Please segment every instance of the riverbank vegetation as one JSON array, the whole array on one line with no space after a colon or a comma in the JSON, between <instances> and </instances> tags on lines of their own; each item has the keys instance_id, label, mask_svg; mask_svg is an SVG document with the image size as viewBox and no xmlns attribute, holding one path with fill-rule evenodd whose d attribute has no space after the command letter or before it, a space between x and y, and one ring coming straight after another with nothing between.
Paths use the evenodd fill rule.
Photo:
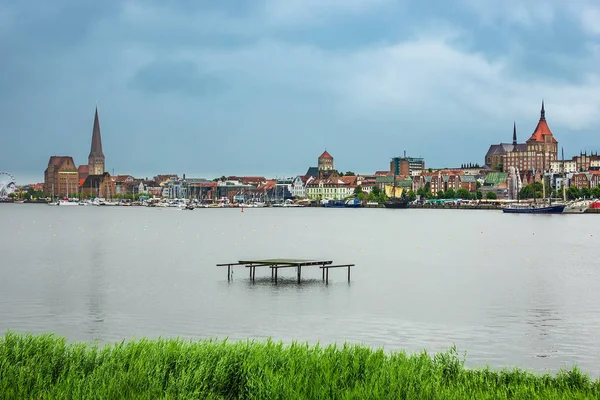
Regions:
<instances>
[{"instance_id":1,"label":"riverbank vegetation","mask_svg":"<svg viewBox=\"0 0 600 400\"><path fill-rule=\"evenodd\" d=\"M179 398L246 399L463 399L471 398L482 399L579 399L600 397L600 381L592 380L577 369L562 371L555 375L536 375L519 370L494 371L487 369L467 369L456 348L431 356L427 354L408 355L402 352L390 353L361 346L350 345L322 347L296 343L289 345L273 342L186 341L181 339L137 340L102 346L80 343L70 344L63 338L52 335L21 335L9 332L0 338L0 399L71 399L116 399L125 398L138 399Z\"/></svg>"}]
</instances>

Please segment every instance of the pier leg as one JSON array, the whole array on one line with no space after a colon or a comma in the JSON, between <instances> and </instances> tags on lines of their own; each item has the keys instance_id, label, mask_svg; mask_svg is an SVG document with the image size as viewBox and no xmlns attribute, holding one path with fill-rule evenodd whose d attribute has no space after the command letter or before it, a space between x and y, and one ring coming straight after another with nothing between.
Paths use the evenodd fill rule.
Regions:
<instances>
[{"instance_id":1,"label":"pier leg","mask_svg":"<svg viewBox=\"0 0 600 400\"><path fill-rule=\"evenodd\" d=\"M324 282L325 278L325 268L322 268L322 279Z\"/></svg>"},{"instance_id":2,"label":"pier leg","mask_svg":"<svg viewBox=\"0 0 600 400\"><path fill-rule=\"evenodd\" d=\"M275 269L271 268L271 277L272 281L274 277L274 270Z\"/></svg>"},{"instance_id":3,"label":"pier leg","mask_svg":"<svg viewBox=\"0 0 600 400\"><path fill-rule=\"evenodd\" d=\"M231 272L231 265L228 265L228 282L230 279L231 275L230 270Z\"/></svg>"},{"instance_id":4,"label":"pier leg","mask_svg":"<svg viewBox=\"0 0 600 400\"><path fill-rule=\"evenodd\" d=\"M328 278L329 272L329 268L326 268L326 284L328 284Z\"/></svg>"},{"instance_id":5,"label":"pier leg","mask_svg":"<svg viewBox=\"0 0 600 400\"><path fill-rule=\"evenodd\" d=\"M251 280L252 278L252 266L249 267L250 274L249 276Z\"/></svg>"},{"instance_id":6,"label":"pier leg","mask_svg":"<svg viewBox=\"0 0 600 400\"><path fill-rule=\"evenodd\" d=\"M275 267L275 283L277 283L278 273L278 269L279 268Z\"/></svg>"},{"instance_id":7,"label":"pier leg","mask_svg":"<svg viewBox=\"0 0 600 400\"><path fill-rule=\"evenodd\" d=\"M350 282L350 268L352 267L348 266L348 282Z\"/></svg>"},{"instance_id":8,"label":"pier leg","mask_svg":"<svg viewBox=\"0 0 600 400\"><path fill-rule=\"evenodd\" d=\"M298 266L297 269L297 276L298 284L300 283L301 279L301 266Z\"/></svg>"},{"instance_id":9,"label":"pier leg","mask_svg":"<svg viewBox=\"0 0 600 400\"><path fill-rule=\"evenodd\" d=\"M252 279L253 283L255 279L255 275L256 267L252 267Z\"/></svg>"}]
</instances>

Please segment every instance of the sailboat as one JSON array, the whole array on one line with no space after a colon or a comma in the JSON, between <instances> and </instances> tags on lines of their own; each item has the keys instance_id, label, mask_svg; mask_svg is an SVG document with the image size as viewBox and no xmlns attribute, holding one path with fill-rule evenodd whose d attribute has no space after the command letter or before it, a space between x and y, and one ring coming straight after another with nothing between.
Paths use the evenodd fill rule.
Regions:
<instances>
[{"instance_id":1,"label":"sailboat","mask_svg":"<svg viewBox=\"0 0 600 400\"><path fill-rule=\"evenodd\" d=\"M403 190L400 198L396 197L396 170L394 167L393 184L393 190L392 197L388 201L384 202L384 207L394 209L403 209L408 208L409 201Z\"/></svg>"},{"instance_id":2,"label":"sailboat","mask_svg":"<svg viewBox=\"0 0 600 400\"><path fill-rule=\"evenodd\" d=\"M533 203L528 204L518 203L513 203L502 209L503 213L523 213L546 214L558 214L563 212L565 208L565 204L558 204L552 205L550 201L548 204L544 203L536 203L535 192L535 188L534 186L533 197ZM545 197L545 178L542 174L542 179L543 197ZM535 175L536 171L534 169L534 184L535 182Z\"/></svg>"}]
</instances>

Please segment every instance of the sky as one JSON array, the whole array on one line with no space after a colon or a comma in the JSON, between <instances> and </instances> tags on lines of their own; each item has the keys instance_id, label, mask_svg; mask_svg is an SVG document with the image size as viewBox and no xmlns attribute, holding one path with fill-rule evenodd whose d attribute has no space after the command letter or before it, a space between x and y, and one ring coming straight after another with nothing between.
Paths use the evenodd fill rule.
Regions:
<instances>
[{"instance_id":1,"label":"sky","mask_svg":"<svg viewBox=\"0 0 600 400\"><path fill-rule=\"evenodd\" d=\"M600 4L595 0L455 0L410 1L406 0L169 0L55 0L51 2L0 0L0 171L10 171L19 183L41 182L50 155L71 155L77 164L86 164L90 149L94 110L98 107L107 171L147 178L163 172L210 178L223 175L292 176L305 173L325 149L334 156L337 170L370 173L388 168L390 157L404 154L425 158L426 167L454 167L467 162L481 163L490 143L511 142L514 120L519 141L527 140L538 122L541 100L545 101L547 122L567 157L600 148Z\"/></svg>"}]
</instances>

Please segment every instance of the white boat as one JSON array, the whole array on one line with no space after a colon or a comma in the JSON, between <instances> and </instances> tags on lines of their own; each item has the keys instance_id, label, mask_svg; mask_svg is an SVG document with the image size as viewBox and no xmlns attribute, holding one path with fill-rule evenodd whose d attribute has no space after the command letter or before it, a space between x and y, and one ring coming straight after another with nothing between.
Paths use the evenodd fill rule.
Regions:
<instances>
[{"instance_id":1,"label":"white boat","mask_svg":"<svg viewBox=\"0 0 600 400\"><path fill-rule=\"evenodd\" d=\"M59 200L58 205L61 206L76 206L80 203L76 202L72 202L67 200Z\"/></svg>"},{"instance_id":2,"label":"white boat","mask_svg":"<svg viewBox=\"0 0 600 400\"><path fill-rule=\"evenodd\" d=\"M576 214L585 213L585 211L589 208L590 202L588 201L576 201L567 204L563 212L566 213Z\"/></svg>"}]
</instances>

